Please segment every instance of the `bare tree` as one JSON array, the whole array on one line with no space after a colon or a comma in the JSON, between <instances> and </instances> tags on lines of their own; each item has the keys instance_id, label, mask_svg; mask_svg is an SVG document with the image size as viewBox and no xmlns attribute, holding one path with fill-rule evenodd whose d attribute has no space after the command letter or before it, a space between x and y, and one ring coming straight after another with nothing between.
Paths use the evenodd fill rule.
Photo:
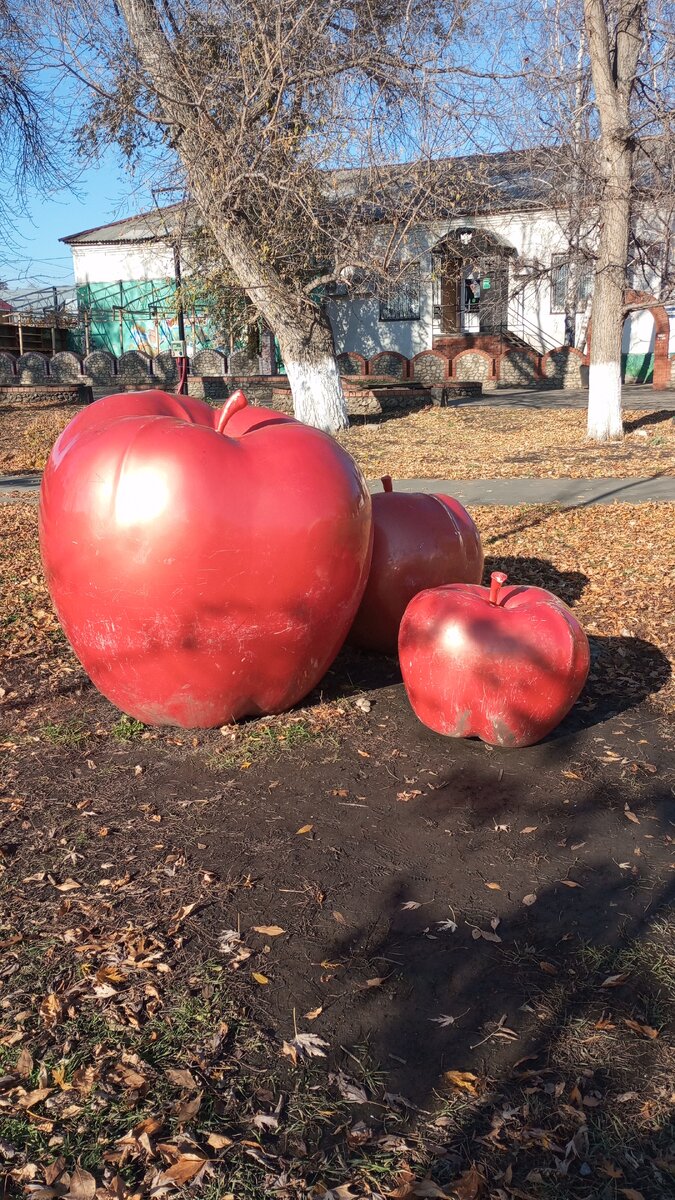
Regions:
<instances>
[{"instance_id":1,"label":"bare tree","mask_svg":"<svg viewBox=\"0 0 675 1200\"><path fill-rule=\"evenodd\" d=\"M513 22L520 35L503 48L513 76L500 86L511 92L514 121L501 135L512 144L532 146L540 162L548 155L554 210L568 246L566 342L580 344L591 331L588 424L588 437L598 441L622 437L621 400L621 343L625 315L642 302L631 297L632 289L647 292L664 302L675 296L672 239L675 192L673 177L674 124L673 56L675 52L672 6L661 0L503 0L495 20ZM594 287L590 319L579 310L580 284L588 279L591 267Z\"/></svg>"},{"instance_id":2,"label":"bare tree","mask_svg":"<svg viewBox=\"0 0 675 1200\"><path fill-rule=\"evenodd\" d=\"M69 0L52 17L62 46L61 61L94 97L81 137L93 141L113 137L134 156L145 152L181 178L233 280L277 336L299 419L332 431L346 424L346 412L322 290L335 281L362 288L376 273L395 275L405 270L408 240L415 223L461 202L456 179L453 190L444 187L437 161L469 141L485 119L470 72L462 67L460 0L391 0L375 6L358 0L290 0L281 7L259 0L129 0L106 0L98 11L83 0Z\"/></svg>"},{"instance_id":3,"label":"bare tree","mask_svg":"<svg viewBox=\"0 0 675 1200\"><path fill-rule=\"evenodd\" d=\"M57 150L58 142L50 99L41 82L38 62L31 52L20 18L14 10L11 0L0 0L0 220L3 226L3 243L15 249L13 227L16 208L24 204L26 187L31 184L40 185L49 180L63 182L64 155Z\"/></svg>"}]
</instances>

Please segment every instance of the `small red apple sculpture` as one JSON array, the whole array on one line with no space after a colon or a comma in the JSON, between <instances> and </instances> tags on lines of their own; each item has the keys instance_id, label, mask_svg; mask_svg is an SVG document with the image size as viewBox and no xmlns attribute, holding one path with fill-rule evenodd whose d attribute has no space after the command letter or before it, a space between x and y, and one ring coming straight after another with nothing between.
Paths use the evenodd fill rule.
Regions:
<instances>
[{"instance_id":1,"label":"small red apple sculpture","mask_svg":"<svg viewBox=\"0 0 675 1200\"><path fill-rule=\"evenodd\" d=\"M582 628L563 601L541 587L505 586L507 575L495 571L489 587L453 585L423 592L410 601L399 630L399 656L404 683L412 708L420 720L435 732L454 737L475 737L499 747L524 747L540 741L564 718L580 694L588 674L590 658L588 640Z\"/></svg>"},{"instance_id":2,"label":"small red apple sculpture","mask_svg":"<svg viewBox=\"0 0 675 1200\"><path fill-rule=\"evenodd\" d=\"M70 644L97 687L122 710L147 723L209 728L245 716L281 711L295 704L318 683L344 642L365 587L371 554L371 505L365 482L351 457L331 437L281 414L249 407L239 391L218 412L198 400L155 391L105 397L78 414L56 442L45 471L40 495L40 536L44 568L54 604Z\"/></svg>"},{"instance_id":3,"label":"small red apple sculpture","mask_svg":"<svg viewBox=\"0 0 675 1200\"><path fill-rule=\"evenodd\" d=\"M478 530L465 508L450 496L419 493L394 492L391 477L381 479L385 492L372 496L374 537L371 567L365 592L349 636L349 641L365 650L396 655L400 623L409 601L422 590L456 582L479 583L483 569L483 554Z\"/></svg>"}]
</instances>

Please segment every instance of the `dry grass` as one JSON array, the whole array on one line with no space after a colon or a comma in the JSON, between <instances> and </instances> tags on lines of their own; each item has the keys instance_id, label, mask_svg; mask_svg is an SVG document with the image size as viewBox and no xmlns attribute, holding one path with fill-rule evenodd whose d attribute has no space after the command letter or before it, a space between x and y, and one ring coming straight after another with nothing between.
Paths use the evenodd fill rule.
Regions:
<instances>
[{"instance_id":1,"label":"dry grass","mask_svg":"<svg viewBox=\"0 0 675 1200\"><path fill-rule=\"evenodd\" d=\"M389 474L395 478L484 479L518 477L624 477L673 473L675 461L675 402L671 412L626 412L625 417L626 435L623 442L601 446L587 443L585 433L586 414L584 410L556 409L532 410L497 407L429 409L374 424L357 425L339 437L369 479Z\"/></svg>"}]
</instances>

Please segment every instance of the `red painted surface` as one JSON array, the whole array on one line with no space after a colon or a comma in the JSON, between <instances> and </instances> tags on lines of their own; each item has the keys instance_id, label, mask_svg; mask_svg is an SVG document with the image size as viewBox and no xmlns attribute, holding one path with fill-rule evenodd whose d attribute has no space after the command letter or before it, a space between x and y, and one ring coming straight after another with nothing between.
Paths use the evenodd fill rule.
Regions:
<instances>
[{"instance_id":1,"label":"red painted surface","mask_svg":"<svg viewBox=\"0 0 675 1200\"><path fill-rule=\"evenodd\" d=\"M197 399L147 391L106 397L79 413L56 442L45 472L40 497L41 550L49 588L68 640L96 686L121 709L144 722L206 728L248 715L282 711L302 699L319 681L344 642L365 586L372 550L371 502L363 479L351 457L331 437L282 415L247 406L242 393L235 393L219 413Z\"/></svg>"},{"instance_id":2,"label":"red painted surface","mask_svg":"<svg viewBox=\"0 0 675 1200\"><path fill-rule=\"evenodd\" d=\"M590 656L586 634L565 604L550 592L536 587L503 586L507 576L495 571L490 588L457 584L420 593L408 606L401 625L399 644L400 663L408 698L418 718L433 731L452 737L477 737L490 744L503 747L523 747L539 741L558 725L577 699L588 675Z\"/></svg>"},{"instance_id":3,"label":"red painted surface","mask_svg":"<svg viewBox=\"0 0 675 1200\"><path fill-rule=\"evenodd\" d=\"M392 491L391 478L383 477L384 492L373 496L373 518L374 536L372 564L365 593L348 640L364 649L396 655L400 622L411 599L421 590L455 582L479 583L482 575L483 555L478 530L465 508L456 500L447 496Z\"/></svg>"}]
</instances>

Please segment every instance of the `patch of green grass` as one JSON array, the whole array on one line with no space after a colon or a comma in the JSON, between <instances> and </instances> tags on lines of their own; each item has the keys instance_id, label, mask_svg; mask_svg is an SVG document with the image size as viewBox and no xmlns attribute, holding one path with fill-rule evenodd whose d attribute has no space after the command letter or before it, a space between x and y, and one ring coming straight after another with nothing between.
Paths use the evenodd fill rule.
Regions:
<instances>
[{"instance_id":1,"label":"patch of green grass","mask_svg":"<svg viewBox=\"0 0 675 1200\"><path fill-rule=\"evenodd\" d=\"M299 719L286 724L261 722L232 728L231 734L224 735L229 739L224 750L210 755L206 764L215 769L249 765L258 760L270 758L318 740L325 736L325 732L314 728L305 720Z\"/></svg>"},{"instance_id":2,"label":"patch of green grass","mask_svg":"<svg viewBox=\"0 0 675 1200\"><path fill-rule=\"evenodd\" d=\"M0 1140L12 1147L15 1152L22 1152L33 1158L39 1155L46 1147L47 1140L26 1117L0 1114Z\"/></svg>"},{"instance_id":3,"label":"patch of green grass","mask_svg":"<svg viewBox=\"0 0 675 1200\"><path fill-rule=\"evenodd\" d=\"M64 722L50 722L41 727L39 732L43 737L54 745L75 748L79 746L88 738L89 734L79 720L75 720Z\"/></svg>"},{"instance_id":4,"label":"patch of green grass","mask_svg":"<svg viewBox=\"0 0 675 1200\"><path fill-rule=\"evenodd\" d=\"M146 726L141 722L133 718L123 714L115 724L111 728L112 735L119 741L126 742L140 738L146 730Z\"/></svg>"}]
</instances>

